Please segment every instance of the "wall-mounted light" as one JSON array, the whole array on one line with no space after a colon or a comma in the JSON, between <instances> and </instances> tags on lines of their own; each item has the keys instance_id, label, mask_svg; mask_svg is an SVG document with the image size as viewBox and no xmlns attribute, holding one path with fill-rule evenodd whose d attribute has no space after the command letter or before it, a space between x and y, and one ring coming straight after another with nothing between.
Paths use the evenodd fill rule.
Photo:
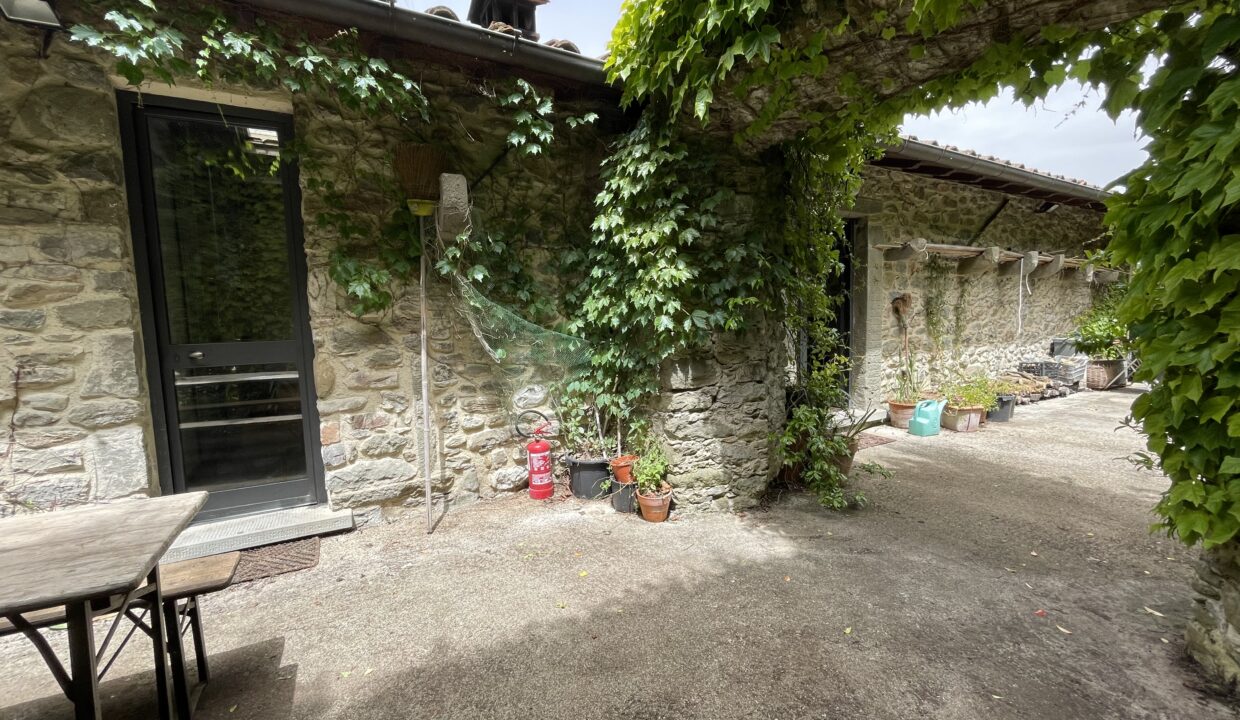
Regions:
<instances>
[{"instance_id":1,"label":"wall-mounted light","mask_svg":"<svg viewBox=\"0 0 1240 720\"><path fill-rule=\"evenodd\" d=\"M7 20L53 30L62 28L61 23L51 3L46 0L0 0L0 11Z\"/></svg>"}]
</instances>

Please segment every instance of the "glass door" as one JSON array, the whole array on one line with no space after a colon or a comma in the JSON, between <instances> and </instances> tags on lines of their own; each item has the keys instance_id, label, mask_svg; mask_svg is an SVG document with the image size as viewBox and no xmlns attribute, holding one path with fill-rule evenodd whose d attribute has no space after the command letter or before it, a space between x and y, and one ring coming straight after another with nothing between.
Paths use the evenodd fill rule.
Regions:
<instances>
[{"instance_id":1,"label":"glass door","mask_svg":"<svg viewBox=\"0 0 1240 720\"><path fill-rule=\"evenodd\" d=\"M289 127L282 117L230 116L227 111L199 112L182 107L164 107L144 96L142 106L128 105L142 205L142 242L146 263L148 325L154 336L152 386L159 385L157 419L163 466L175 492L206 490L211 496L200 518L219 517L312 503L323 499L311 365L295 172L281 161L281 149L289 140Z\"/></svg>"}]
</instances>

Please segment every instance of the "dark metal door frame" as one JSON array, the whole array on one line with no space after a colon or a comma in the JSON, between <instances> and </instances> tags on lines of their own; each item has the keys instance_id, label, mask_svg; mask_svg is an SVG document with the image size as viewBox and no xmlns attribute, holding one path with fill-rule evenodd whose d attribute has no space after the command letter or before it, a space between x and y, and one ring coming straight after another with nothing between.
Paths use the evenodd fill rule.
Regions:
<instances>
[{"instance_id":1,"label":"dark metal door frame","mask_svg":"<svg viewBox=\"0 0 1240 720\"><path fill-rule=\"evenodd\" d=\"M163 297L163 267L158 261L159 246L149 152L146 146L147 116L152 115L226 125L232 120L277 130L282 147L294 139L291 115L171 98L117 91L117 96L143 340L161 490L165 494L185 491L185 477L179 466L179 440L170 423L170 404L175 402L170 364L180 359L161 356L161 348L173 348L167 334L167 311ZM327 501L320 447L319 426L313 370L314 348L310 327L306 286L307 272L300 212L301 204L297 166L286 160L280 167L293 301L294 340L283 342L255 342L248 345L285 346L271 350L293 350L300 376L300 394L305 439L306 465L312 491L309 496L256 502L239 513L202 511L199 520ZM241 360L234 343L199 345L220 361Z\"/></svg>"}]
</instances>

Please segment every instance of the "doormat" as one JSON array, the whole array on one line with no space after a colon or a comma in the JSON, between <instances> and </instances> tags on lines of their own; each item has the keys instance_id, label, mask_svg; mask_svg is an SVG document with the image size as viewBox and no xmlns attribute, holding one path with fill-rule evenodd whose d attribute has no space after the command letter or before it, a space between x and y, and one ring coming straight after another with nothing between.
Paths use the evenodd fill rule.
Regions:
<instances>
[{"instance_id":1,"label":"doormat","mask_svg":"<svg viewBox=\"0 0 1240 720\"><path fill-rule=\"evenodd\" d=\"M866 432L862 432L858 437L858 451L882 445L896 441L894 438L886 437Z\"/></svg>"},{"instance_id":2,"label":"doormat","mask_svg":"<svg viewBox=\"0 0 1240 720\"><path fill-rule=\"evenodd\" d=\"M319 561L320 545L320 537L313 537L305 539L261 547L242 551L235 577L234 583L248 582L259 579L315 567Z\"/></svg>"}]
</instances>

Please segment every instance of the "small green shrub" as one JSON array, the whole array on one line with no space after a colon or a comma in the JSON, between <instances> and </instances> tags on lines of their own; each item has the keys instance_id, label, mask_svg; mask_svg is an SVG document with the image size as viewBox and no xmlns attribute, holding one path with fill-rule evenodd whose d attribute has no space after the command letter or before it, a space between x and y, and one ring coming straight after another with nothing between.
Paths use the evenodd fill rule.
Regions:
<instances>
[{"instance_id":1,"label":"small green shrub","mask_svg":"<svg viewBox=\"0 0 1240 720\"><path fill-rule=\"evenodd\" d=\"M664 481L669 471L670 462L662 445L658 440L650 439L642 449L639 459L633 465L633 476L638 492L647 495L661 493Z\"/></svg>"},{"instance_id":2,"label":"small green shrub","mask_svg":"<svg viewBox=\"0 0 1240 720\"><path fill-rule=\"evenodd\" d=\"M981 375L970 375L945 384L943 388L943 394L949 405L956 408L981 407L988 411L996 409L998 405L998 396L1002 386L996 381Z\"/></svg>"},{"instance_id":3,"label":"small green shrub","mask_svg":"<svg viewBox=\"0 0 1240 720\"><path fill-rule=\"evenodd\" d=\"M1128 328L1118 317L1118 305L1124 294L1123 285L1114 285L1102 294L1089 311L1077 318L1075 331L1073 337L1077 350L1099 360L1113 360L1122 359L1128 352Z\"/></svg>"}]
</instances>

